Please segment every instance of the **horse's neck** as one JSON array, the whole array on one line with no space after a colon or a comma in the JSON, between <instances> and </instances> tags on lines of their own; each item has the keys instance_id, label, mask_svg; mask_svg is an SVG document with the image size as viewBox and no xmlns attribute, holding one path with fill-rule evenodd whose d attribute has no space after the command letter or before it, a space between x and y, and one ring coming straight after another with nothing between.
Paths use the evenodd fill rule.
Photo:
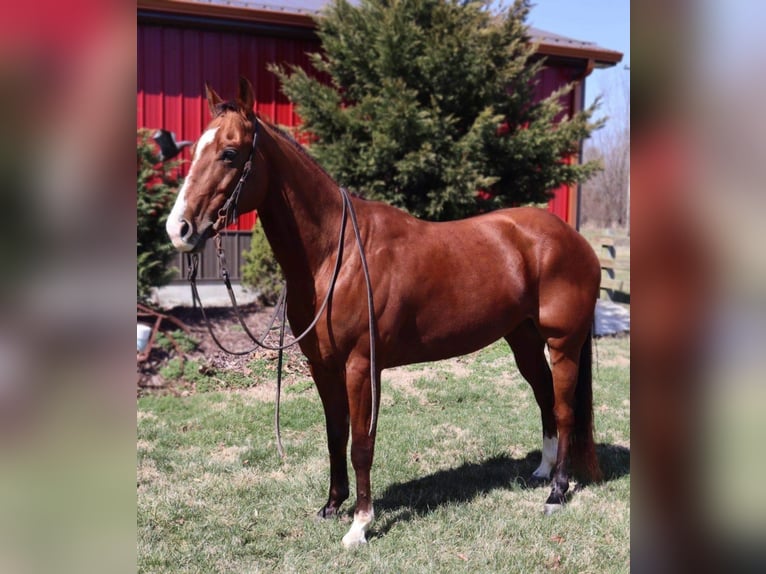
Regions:
<instances>
[{"instance_id":1,"label":"horse's neck","mask_svg":"<svg viewBox=\"0 0 766 574\"><path fill-rule=\"evenodd\" d=\"M259 210L259 214L265 233L277 260L282 268L288 281L303 284L318 272L335 252L342 212L342 200L336 185L328 175L283 137L273 133L268 133L262 147L269 175L269 189Z\"/></svg>"}]
</instances>

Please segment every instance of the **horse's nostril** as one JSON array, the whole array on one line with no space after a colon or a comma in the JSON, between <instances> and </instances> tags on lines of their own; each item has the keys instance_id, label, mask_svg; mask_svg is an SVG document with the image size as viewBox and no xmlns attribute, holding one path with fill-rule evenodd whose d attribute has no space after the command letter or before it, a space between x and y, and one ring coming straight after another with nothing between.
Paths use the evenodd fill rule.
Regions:
<instances>
[{"instance_id":1,"label":"horse's nostril","mask_svg":"<svg viewBox=\"0 0 766 574\"><path fill-rule=\"evenodd\" d=\"M192 234L192 225L185 219L181 221L180 234L182 239L187 240Z\"/></svg>"}]
</instances>

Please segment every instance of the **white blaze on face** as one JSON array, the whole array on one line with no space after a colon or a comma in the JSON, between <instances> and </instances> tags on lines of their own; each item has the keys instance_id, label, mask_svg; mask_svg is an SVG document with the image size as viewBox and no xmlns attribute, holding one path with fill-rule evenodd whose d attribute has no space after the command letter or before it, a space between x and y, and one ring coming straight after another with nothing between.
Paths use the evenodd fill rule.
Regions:
<instances>
[{"instance_id":1,"label":"white blaze on face","mask_svg":"<svg viewBox=\"0 0 766 574\"><path fill-rule=\"evenodd\" d=\"M188 186L193 181L195 164L200 157L206 147L214 141L218 127L208 130L199 138L193 159L188 173L183 185L179 191L174 205L167 219L166 228L167 233L176 249L180 251L189 251L194 247L183 240L181 231L184 215L186 211L186 190Z\"/></svg>"}]
</instances>

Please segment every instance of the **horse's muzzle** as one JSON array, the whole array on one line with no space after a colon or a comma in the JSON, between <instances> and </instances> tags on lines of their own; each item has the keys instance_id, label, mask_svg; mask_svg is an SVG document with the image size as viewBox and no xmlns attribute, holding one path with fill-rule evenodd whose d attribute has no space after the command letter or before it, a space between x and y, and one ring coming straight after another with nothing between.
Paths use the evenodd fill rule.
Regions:
<instances>
[{"instance_id":1,"label":"horse's muzzle","mask_svg":"<svg viewBox=\"0 0 766 574\"><path fill-rule=\"evenodd\" d=\"M174 246L178 251L186 253L192 253L201 251L208 239L217 233L213 226L212 222L208 222L201 228L197 230L192 223L185 219L182 219L175 233L168 233Z\"/></svg>"}]
</instances>

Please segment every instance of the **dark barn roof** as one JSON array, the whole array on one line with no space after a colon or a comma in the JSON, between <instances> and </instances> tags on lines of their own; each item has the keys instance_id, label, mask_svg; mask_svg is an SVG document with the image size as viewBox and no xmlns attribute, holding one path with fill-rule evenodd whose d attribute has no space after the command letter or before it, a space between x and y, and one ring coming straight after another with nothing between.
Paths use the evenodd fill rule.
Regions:
<instances>
[{"instance_id":1,"label":"dark barn roof","mask_svg":"<svg viewBox=\"0 0 766 574\"><path fill-rule=\"evenodd\" d=\"M140 11L150 10L189 17L214 18L246 22L303 28L312 31L315 27L314 18L328 2L327 0L138 0L137 7ZM611 67L622 60L622 53L604 48L592 42L574 39L536 28L528 28L532 41L538 45L538 53L544 56L557 58L589 61L588 68Z\"/></svg>"},{"instance_id":2,"label":"dark barn roof","mask_svg":"<svg viewBox=\"0 0 766 574\"><path fill-rule=\"evenodd\" d=\"M578 40L552 33L529 26L528 31L533 42L539 45L538 53L552 57L556 56L589 60L593 60L595 68L611 67L621 61L623 56L621 52L606 49L592 42Z\"/></svg>"}]
</instances>

